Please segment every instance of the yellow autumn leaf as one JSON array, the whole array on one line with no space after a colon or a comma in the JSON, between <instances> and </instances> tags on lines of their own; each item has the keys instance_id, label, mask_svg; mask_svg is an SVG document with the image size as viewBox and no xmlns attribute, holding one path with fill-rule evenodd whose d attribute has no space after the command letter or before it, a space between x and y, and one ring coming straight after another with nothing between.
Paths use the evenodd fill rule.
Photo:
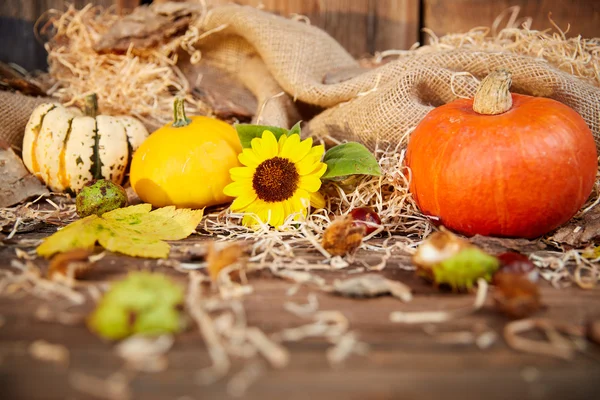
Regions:
<instances>
[{"instance_id":1,"label":"yellow autumn leaf","mask_svg":"<svg viewBox=\"0 0 600 400\"><path fill-rule=\"evenodd\" d=\"M132 256L151 258L167 258L171 246L163 240L179 240L185 238L193 233L203 216L203 210L177 209L173 206L164 207L151 211L152 206L148 204L142 204L113 210L100 216L93 215L74 222L47 238L37 249L37 253L42 256L49 257L56 253L80 248L93 249L96 242L108 250Z\"/></svg>"}]
</instances>

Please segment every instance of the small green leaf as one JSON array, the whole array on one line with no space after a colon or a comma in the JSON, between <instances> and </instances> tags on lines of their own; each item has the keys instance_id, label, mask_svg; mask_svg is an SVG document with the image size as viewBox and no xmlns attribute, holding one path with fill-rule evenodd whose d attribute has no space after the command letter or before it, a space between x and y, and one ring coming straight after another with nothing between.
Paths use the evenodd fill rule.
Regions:
<instances>
[{"instance_id":1,"label":"small green leaf","mask_svg":"<svg viewBox=\"0 0 600 400\"><path fill-rule=\"evenodd\" d=\"M241 144L243 148L250 148L252 139L257 138L261 138L264 131L267 130L273 133L277 141L284 134L288 135L293 134L300 134L300 121L290 130L273 126L268 126L248 124L236 124L235 127L237 132L240 139Z\"/></svg>"},{"instance_id":2,"label":"small green leaf","mask_svg":"<svg viewBox=\"0 0 600 400\"><path fill-rule=\"evenodd\" d=\"M334 147L327 151L324 156L323 162L327 164L327 170L321 179L332 179L354 175L366 175L381 176L380 166L372 153L361 144L354 142L348 142Z\"/></svg>"},{"instance_id":3,"label":"small green leaf","mask_svg":"<svg viewBox=\"0 0 600 400\"><path fill-rule=\"evenodd\" d=\"M301 121L298 121L288 132L287 134L288 136L294 134L302 135L301 134Z\"/></svg>"}]
</instances>

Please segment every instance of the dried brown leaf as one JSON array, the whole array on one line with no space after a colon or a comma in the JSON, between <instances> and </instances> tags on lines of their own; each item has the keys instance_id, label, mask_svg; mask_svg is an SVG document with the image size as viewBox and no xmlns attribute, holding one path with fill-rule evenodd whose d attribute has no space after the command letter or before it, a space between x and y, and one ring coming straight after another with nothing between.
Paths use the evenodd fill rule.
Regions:
<instances>
[{"instance_id":1,"label":"dried brown leaf","mask_svg":"<svg viewBox=\"0 0 600 400\"><path fill-rule=\"evenodd\" d=\"M587 246L595 240L600 239L600 205L597 205L581 217L572 219L569 223L558 229L549 239L556 242L578 248Z\"/></svg>"},{"instance_id":2,"label":"dried brown leaf","mask_svg":"<svg viewBox=\"0 0 600 400\"><path fill-rule=\"evenodd\" d=\"M132 45L137 50L148 50L168 42L171 37L184 33L190 22L201 13L201 6L197 4L185 3L186 4L166 3L153 6L145 6L137 7L132 13L117 21L95 44L94 49L100 53L125 53Z\"/></svg>"},{"instance_id":3,"label":"dried brown leaf","mask_svg":"<svg viewBox=\"0 0 600 400\"><path fill-rule=\"evenodd\" d=\"M91 268L92 264L89 260L89 258L92 254L89 250L83 249L76 249L63 253L59 253L52 258L47 273L48 278L52 280L68 278L73 279L81 279Z\"/></svg>"},{"instance_id":4,"label":"dried brown leaf","mask_svg":"<svg viewBox=\"0 0 600 400\"><path fill-rule=\"evenodd\" d=\"M0 143L0 188L3 188L0 192L0 208L7 207L20 203L31 197L49 193L46 187L34 176L27 171L21 160L9 146L6 142Z\"/></svg>"},{"instance_id":5,"label":"dried brown leaf","mask_svg":"<svg viewBox=\"0 0 600 400\"><path fill-rule=\"evenodd\" d=\"M352 216L346 215L337 218L328 226L323 235L322 244L323 248L329 253L334 256L342 256L354 252L361 244L366 233L366 229L364 225L355 226Z\"/></svg>"},{"instance_id":6,"label":"dried brown leaf","mask_svg":"<svg viewBox=\"0 0 600 400\"><path fill-rule=\"evenodd\" d=\"M341 281L336 279L333 283L334 293L346 296L357 297L371 297L388 294L398 298L403 301L407 302L412 300L412 296L411 289L407 286L400 282L387 279L380 275L371 274L352 278Z\"/></svg>"},{"instance_id":7,"label":"dried brown leaf","mask_svg":"<svg viewBox=\"0 0 600 400\"><path fill-rule=\"evenodd\" d=\"M499 272L494 275L495 289L493 298L497 309L504 314L515 319L528 317L538 311L542 306L539 289L536 284L530 281L526 276L509 273L505 273Z\"/></svg>"},{"instance_id":8,"label":"dried brown leaf","mask_svg":"<svg viewBox=\"0 0 600 400\"><path fill-rule=\"evenodd\" d=\"M513 251L521 253L528 253L545 249L547 246L539 240L518 239L500 238L477 235L469 239L470 242L490 254L497 254L509 251Z\"/></svg>"},{"instance_id":9,"label":"dried brown leaf","mask_svg":"<svg viewBox=\"0 0 600 400\"><path fill-rule=\"evenodd\" d=\"M35 81L21 71L6 63L0 62L0 90L7 89L18 91L25 95L32 96L45 96L46 94L38 85Z\"/></svg>"},{"instance_id":10,"label":"dried brown leaf","mask_svg":"<svg viewBox=\"0 0 600 400\"><path fill-rule=\"evenodd\" d=\"M241 267L244 267L245 263L244 250L243 246L237 243L228 244L218 249L216 244L212 242L207 243L208 252L206 257L207 265L207 269L211 278L215 283L221 271L225 268L236 263L241 263Z\"/></svg>"},{"instance_id":11,"label":"dried brown leaf","mask_svg":"<svg viewBox=\"0 0 600 400\"><path fill-rule=\"evenodd\" d=\"M215 116L220 119L229 120L236 119L241 122L249 122L254 114L258 107L258 103L255 97L237 77L217 67L204 63L192 64L189 57L184 54L179 59L177 65L190 83L194 96L211 107Z\"/></svg>"}]
</instances>

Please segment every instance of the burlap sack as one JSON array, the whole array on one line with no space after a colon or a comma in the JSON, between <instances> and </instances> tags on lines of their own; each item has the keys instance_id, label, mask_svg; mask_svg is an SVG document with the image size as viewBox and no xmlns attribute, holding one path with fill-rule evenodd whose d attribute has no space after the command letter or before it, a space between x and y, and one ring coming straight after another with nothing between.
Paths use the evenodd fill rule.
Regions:
<instances>
[{"instance_id":1,"label":"burlap sack","mask_svg":"<svg viewBox=\"0 0 600 400\"><path fill-rule=\"evenodd\" d=\"M196 44L202 51L204 60L236 74L244 71L250 59L260 58L274 81L293 98L310 104L329 108L309 122L307 133L319 137L340 140L358 140L373 148L377 142L393 145L432 108L463 96L472 96L480 79L500 66L513 72L513 91L521 93L553 98L568 105L580 113L588 124L600 147L600 89L570 74L556 69L543 60L509 53L457 50L405 56L340 83L330 84L322 83L326 74L336 70L357 68L358 64L335 40L316 27L270 14L247 6L228 5L212 9L199 28L204 31L219 30ZM270 114L273 122L285 121L287 116ZM273 86L268 77L263 75L264 85ZM270 100L271 105L284 100L279 98ZM276 109L283 113L286 108L282 106Z\"/></svg>"},{"instance_id":2,"label":"burlap sack","mask_svg":"<svg viewBox=\"0 0 600 400\"><path fill-rule=\"evenodd\" d=\"M5 141L10 144L12 148L21 149L24 131L26 125L33 110L39 105L46 102L52 101L51 99L26 96L16 92L0 91L0 139Z\"/></svg>"},{"instance_id":3,"label":"burlap sack","mask_svg":"<svg viewBox=\"0 0 600 400\"><path fill-rule=\"evenodd\" d=\"M434 107L464 96L472 96L480 78L501 66L513 72L513 91L556 99L574 108L587 122L600 146L600 89L573 75L559 70L543 60L507 52L492 52L469 50L436 51L428 53L410 52L396 60L335 83L326 83L325 78L333 72L342 70L353 71L360 70L359 63L325 32L304 22L283 18L248 6L227 5L214 7L191 22L188 33L197 30L200 35L189 35L191 42L180 42L181 48L189 49L195 47L201 51L201 61L236 75L258 99L255 122L289 127L299 119L293 100L298 100L325 110L308 122L304 132L323 139L361 141L372 149L377 145L395 144ZM0 118L2 137L12 144L19 145L26 121L39 100L18 98L16 94L0 94ZM79 77L77 95L95 88L86 86L86 77ZM167 108L167 114L161 117L168 120L171 112ZM171 37L170 47L179 39ZM157 116L150 114L145 121Z\"/></svg>"}]
</instances>

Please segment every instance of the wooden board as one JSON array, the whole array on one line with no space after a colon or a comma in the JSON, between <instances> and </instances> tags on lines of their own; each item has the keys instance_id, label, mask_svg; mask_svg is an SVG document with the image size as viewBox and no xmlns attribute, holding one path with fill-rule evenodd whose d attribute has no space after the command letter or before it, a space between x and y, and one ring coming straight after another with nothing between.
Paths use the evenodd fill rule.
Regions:
<instances>
[{"instance_id":1,"label":"wooden board","mask_svg":"<svg viewBox=\"0 0 600 400\"><path fill-rule=\"evenodd\" d=\"M124 12L137 6L141 0L1 0L0 5L0 37L2 41L0 48L0 61L14 63L29 71L37 69L43 70L47 68L47 54L43 45L35 35L34 28L36 21L46 12L51 9L64 10L71 4L78 8L83 8L87 3L106 7L115 6ZM10 42L10 46L4 45Z\"/></svg>"},{"instance_id":2,"label":"wooden board","mask_svg":"<svg viewBox=\"0 0 600 400\"><path fill-rule=\"evenodd\" d=\"M552 20L565 32L570 25L568 36L574 36L581 35L587 38L600 37L600 1L574 0L569 1L557 0L497 0L493 1L483 0L423 0L423 15L424 27L431 28L438 36L450 32L465 32L477 26L483 26L490 27L498 16L511 6L520 6L519 17L529 17L533 18L532 29L543 30L553 27L548 18L549 13L552 13ZM507 17L501 27L506 25Z\"/></svg>"},{"instance_id":3,"label":"wooden board","mask_svg":"<svg viewBox=\"0 0 600 400\"><path fill-rule=\"evenodd\" d=\"M563 1L557 0L352 0L236 0L240 4L265 7L264 9L288 17L294 14L304 15L315 25L325 30L337 40L355 57L371 55L378 51L393 49L407 49L417 42L423 43L426 37L420 30L424 27L430 28L438 35L453 32L463 32L477 26L490 26L498 15L511 6L516 5L521 7L520 16L533 16L533 28L541 30L552 27L548 19L548 13L552 11L552 19L564 30L571 24L568 35L573 36L580 34L585 37L600 37L600 2L584 0ZM33 24L43 12L51 8L63 9L69 2L80 8L89 3L105 6L115 5L122 10L130 9L138 4L151 2L148 0L4 0L0 5L0 35L7 42L16 46L0 46L0 61L18 63L27 69L44 68L46 55L42 45L33 36ZM231 0L209 0L211 4L229 3ZM158 3L167 0L153 0Z\"/></svg>"},{"instance_id":4,"label":"wooden board","mask_svg":"<svg viewBox=\"0 0 600 400\"><path fill-rule=\"evenodd\" d=\"M235 3L246 5L261 6L266 10L288 17L297 14L308 17L310 23L323 29L332 36L353 55L357 57L373 54L377 51L392 49L407 49L418 41L419 19L419 0L358 0L354 1L338 0L239 0ZM224 4L231 2L227 0L211 0L212 4Z\"/></svg>"},{"instance_id":5,"label":"wooden board","mask_svg":"<svg viewBox=\"0 0 600 400\"><path fill-rule=\"evenodd\" d=\"M289 313L282 307L285 302L306 303L309 293L316 293L320 310L340 310L348 319L351 327L371 348L366 356L353 356L340 367L331 368L324 354L331 345L322 337L285 344L291 354L291 364L280 370L269 369L247 392L246 399L385 399L408 398L431 399L596 399L600 374L600 347L590 344L585 353L570 361L519 353L507 347L501 338L485 351L471 344L445 344L425 332L425 327L418 325L400 325L389 322L389 313L396 310L409 311L450 309L472 303L473 296L439 292L404 268L409 261L406 255L396 254L382 274L389 278L402 281L412 288L415 296L412 302L404 303L392 298L354 299L338 297L305 286L293 295L286 294L292 284L263 271L248 276L255 292L243 299L248 325L260 327L267 335L308 322ZM0 314L3 322L0 328L0 399L93 399L73 388L72 379L79 373L104 379L121 368L123 363L114 353L110 344L92 335L81 322L71 326L40 321L33 315L39 305L61 308L61 301L45 301L17 294L14 298L0 297ZM158 373L130 373L133 399L228 399L227 386L230 376L208 386L199 386L194 382L197 371L209 365L210 360L203 342L196 330L191 329L176 336L176 343L168 355L169 369ZM600 288L586 291L576 288L555 289L541 282L543 301L548 307L537 316L582 325L589 317L600 315ZM146 269L163 272L183 282L185 275L151 261L108 254L99 263L91 280L120 277L127 270ZM439 332L469 331L477 324L484 324L501 336L507 319L495 313L490 302L478 313L436 326ZM70 365L57 365L33 359L27 348L35 339L65 345L70 351ZM0 248L0 269L8 269L11 259L15 258L14 247L10 244ZM328 281L357 275L347 273L351 269L318 273ZM182 254L183 246L198 244L199 238L195 236L174 245L173 254ZM48 234L17 234L16 239L34 239ZM321 258L316 251L306 250L301 255L317 260ZM361 260L375 264L376 257L362 253ZM234 360L233 371L238 372L243 366L241 360ZM69 310L84 316L88 306Z\"/></svg>"},{"instance_id":6,"label":"wooden board","mask_svg":"<svg viewBox=\"0 0 600 400\"><path fill-rule=\"evenodd\" d=\"M140 4L140 0L3 0L0 4L0 16L30 21L35 21L45 12L50 9L63 10L67 8L71 4L78 9L82 8L89 4L105 7L114 6L121 10L126 10L134 8Z\"/></svg>"}]
</instances>

